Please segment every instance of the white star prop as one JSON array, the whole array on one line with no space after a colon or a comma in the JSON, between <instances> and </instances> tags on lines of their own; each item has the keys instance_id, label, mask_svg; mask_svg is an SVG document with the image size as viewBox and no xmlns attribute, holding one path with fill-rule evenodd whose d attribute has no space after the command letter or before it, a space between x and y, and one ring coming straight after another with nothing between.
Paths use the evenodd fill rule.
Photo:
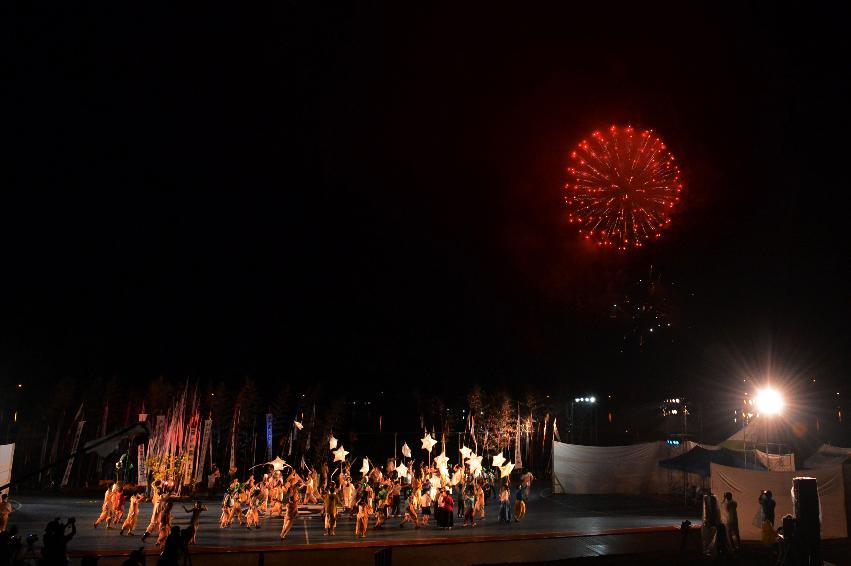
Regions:
<instances>
[{"instance_id":1,"label":"white star prop","mask_svg":"<svg viewBox=\"0 0 851 566\"><path fill-rule=\"evenodd\" d=\"M302 423L298 421L294 421L294 424L298 430L302 430L303 429L303 425Z\"/></svg>"},{"instance_id":2,"label":"white star prop","mask_svg":"<svg viewBox=\"0 0 851 566\"><path fill-rule=\"evenodd\" d=\"M446 468L449 460L450 459L446 456L445 451L438 456L434 458L434 460L438 468Z\"/></svg>"},{"instance_id":3,"label":"white star prop","mask_svg":"<svg viewBox=\"0 0 851 566\"><path fill-rule=\"evenodd\" d=\"M441 480L439 476L435 474L434 474L429 478L429 482L432 487L436 488L440 486Z\"/></svg>"},{"instance_id":4,"label":"white star prop","mask_svg":"<svg viewBox=\"0 0 851 566\"><path fill-rule=\"evenodd\" d=\"M269 462L273 467L274 470L279 471L283 470L286 465L285 461L280 458L281 457L276 457L273 461Z\"/></svg>"},{"instance_id":5,"label":"white star prop","mask_svg":"<svg viewBox=\"0 0 851 566\"><path fill-rule=\"evenodd\" d=\"M335 438L332 433L329 439L329 450L334 450L338 445L338 439Z\"/></svg>"},{"instance_id":6,"label":"white star prop","mask_svg":"<svg viewBox=\"0 0 851 566\"><path fill-rule=\"evenodd\" d=\"M400 463L396 468L399 477L406 477L408 473L408 468L403 464L405 463Z\"/></svg>"},{"instance_id":7,"label":"white star prop","mask_svg":"<svg viewBox=\"0 0 851 566\"><path fill-rule=\"evenodd\" d=\"M508 463L500 467L501 473L501 478L504 478L510 476L511 472L514 468L514 464L511 462Z\"/></svg>"},{"instance_id":8,"label":"white star prop","mask_svg":"<svg viewBox=\"0 0 851 566\"><path fill-rule=\"evenodd\" d=\"M472 452L471 449L465 446L462 446L459 450L461 454L462 458L462 460L469 458Z\"/></svg>"},{"instance_id":9,"label":"white star prop","mask_svg":"<svg viewBox=\"0 0 851 566\"><path fill-rule=\"evenodd\" d=\"M341 444L337 450L333 451L334 457L334 462L344 462L348 453Z\"/></svg>"},{"instance_id":10,"label":"white star prop","mask_svg":"<svg viewBox=\"0 0 851 566\"><path fill-rule=\"evenodd\" d=\"M364 475L368 474L370 469L369 465L368 458L364 458L363 461L362 467L359 471Z\"/></svg>"},{"instance_id":11,"label":"white star prop","mask_svg":"<svg viewBox=\"0 0 851 566\"><path fill-rule=\"evenodd\" d=\"M430 453L432 449L437 442L436 440L432 438L430 434L426 433L426 435L421 439L422 445L422 449L426 450Z\"/></svg>"},{"instance_id":12,"label":"white star prop","mask_svg":"<svg viewBox=\"0 0 851 566\"><path fill-rule=\"evenodd\" d=\"M411 452L410 447L408 447L407 443L404 443L402 449L402 453L405 458L411 458Z\"/></svg>"},{"instance_id":13,"label":"white star prop","mask_svg":"<svg viewBox=\"0 0 851 566\"><path fill-rule=\"evenodd\" d=\"M496 467L500 467L504 464L506 460L504 456L501 453L494 456L493 455L492 462L492 466Z\"/></svg>"},{"instance_id":14,"label":"white star prop","mask_svg":"<svg viewBox=\"0 0 851 566\"><path fill-rule=\"evenodd\" d=\"M475 475L477 470L480 472L481 468L482 456L478 456L474 454L471 454L470 458L468 458L466 462L469 467L471 474Z\"/></svg>"}]
</instances>

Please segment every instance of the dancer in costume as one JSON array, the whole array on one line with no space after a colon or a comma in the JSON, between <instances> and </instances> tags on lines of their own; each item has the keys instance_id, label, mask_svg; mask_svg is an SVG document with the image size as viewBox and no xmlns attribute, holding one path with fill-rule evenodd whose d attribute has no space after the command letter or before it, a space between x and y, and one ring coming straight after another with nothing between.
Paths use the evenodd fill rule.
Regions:
<instances>
[{"instance_id":1,"label":"dancer in costume","mask_svg":"<svg viewBox=\"0 0 851 566\"><path fill-rule=\"evenodd\" d=\"M160 479L155 479L151 485L151 499L153 506L151 519L142 536L142 543L159 527L159 521L160 507L162 503L162 496L161 489L162 483Z\"/></svg>"},{"instance_id":2,"label":"dancer in costume","mask_svg":"<svg viewBox=\"0 0 851 566\"><path fill-rule=\"evenodd\" d=\"M207 507L199 500L196 500L192 508L183 507L186 513L191 513L190 523L186 530L186 538L189 544L193 545L196 544L196 539L200 524L200 516L202 512L207 511Z\"/></svg>"},{"instance_id":3,"label":"dancer in costume","mask_svg":"<svg viewBox=\"0 0 851 566\"><path fill-rule=\"evenodd\" d=\"M476 499L472 485L467 485L463 496L464 516L464 527L466 527L472 523L472 527L476 527L476 522L474 508Z\"/></svg>"},{"instance_id":4,"label":"dancer in costume","mask_svg":"<svg viewBox=\"0 0 851 566\"><path fill-rule=\"evenodd\" d=\"M121 527L120 533L123 537L126 529L128 535L132 536L136 525L140 503L144 496L142 493L135 493L129 499L129 508L127 516Z\"/></svg>"},{"instance_id":5,"label":"dancer in costume","mask_svg":"<svg viewBox=\"0 0 851 566\"><path fill-rule=\"evenodd\" d=\"M485 519L485 493L480 481L476 481L474 484L474 493L475 497L474 516L478 516L478 519L483 520Z\"/></svg>"},{"instance_id":6,"label":"dancer in costume","mask_svg":"<svg viewBox=\"0 0 851 566\"><path fill-rule=\"evenodd\" d=\"M335 535L337 510L341 503L338 495L336 492L336 487L332 482L328 492L324 494L323 499L324 529L325 529L324 534L333 536Z\"/></svg>"},{"instance_id":7,"label":"dancer in costume","mask_svg":"<svg viewBox=\"0 0 851 566\"><path fill-rule=\"evenodd\" d=\"M432 512L431 505L432 507L432 501L429 489L423 489L419 498L422 512L422 525L428 525ZM419 492L418 490L414 490L410 493L412 497Z\"/></svg>"},{"instance_id":8,"label":"dancer in costume","mask_svg":"<svg viewBox=\"0 0 851 566\"><path fill-rule=\"evenodd\" d=\"M370 516L373 512L373 491L365 480L358 495L355 537L360 536L365 538Z\"/></svg>"},{"instance_id":9,"label":"dancer in costume","mask_svg":"<svg viewBox=\"0 0 851 566\"><path fill-rule=\"evenodd\" d=\"M114 513L114 495L117 490L117 485L114 484L106 489L102 505L102 510L98 518L94 521L93 528L97 528L100 523L106 521L107 528L109 528L110 521Z\"/></svg>"},{"instance_id":10,"label":"dancer in costume","mask_svg":"<svg viewBox=\"0 0 851 566\"><path fill-rule=\"evenodd\" d=\"M171 513L173 506L173 502L170 496L167 496L161 505L162 507L159 518L159 532L156 545L162 546L165 542L171 531L173 518Z\"/></svg>"},{"instance_id":11,"label":"dancer in costume","mask_svg":"<svg viewBox=\"0 0 851 566\"><path fill-rule=\"evenodd\" d=\"M256 528L260 529L259 508L260 503L259 498L259 490L255 489L249 497L247 501L248 506L246 513L246 525L247 529Z\"/></svg>"},{"instance_id":12,"label":"dancer in costume","mask_svg":"<svg viewBox=\"0 0 851 566\"><path fill-rule=\"evenodd\" d=\"M413 521L415 528L419 528L419 521L417 513L420 506L420 501L419 494L413 490L408 498L407 503L406 512L399 525L401 529L409 521Z\"/></svg>"},{"instance_id":13,"label":"dancer in costume","mask_svg":"<svg viewBox=\"0 0 851 566\"><path fill-rule=\"evenodd\" d=\"M522 520L526 512L526 501L525 503L526 491L525 486L521 483L515 493L514 520L516 523Z\"/></svg>"},{"instance_id":14,"label":"dancer in costume","mask_svg":"<svg viewBox=\"0 0 851 566\"><path fill-rule=\"evenodd\" d=\"M294 487L289 490L289 499L286 505L286 511L283 526L280 535L280 540L284 540L292 528L295 521L298 515L299 503L299 494L297 489Z\"/></svg>"}]
</instances>

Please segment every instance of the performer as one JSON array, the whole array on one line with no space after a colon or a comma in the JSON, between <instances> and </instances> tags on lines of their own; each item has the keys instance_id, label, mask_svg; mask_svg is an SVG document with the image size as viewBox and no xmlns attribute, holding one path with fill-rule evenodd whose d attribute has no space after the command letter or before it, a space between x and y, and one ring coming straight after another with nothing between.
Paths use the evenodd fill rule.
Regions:
<instances>
[{"instance_id":1,"label":"performer","mask_svg":"<svg viewBox=\"0 0 851 566\"><path fill-rule=\"evenodd\" d=\"M224 495L221 507L220 524L220 528L226 528L231 524L233 511L232 508L233 507L232 494L226 491Z\"/></svg>"},{"instance_id":2,"label":"performer","mask_svg":"<svg viewBox=\"0 0 851 566\"><path fill-rule=\"evenodd\" d=\"M102 505L102 510L98 518L94 521L93 528L97 528L100 523L106 521L108 527L114 511L113 495L118 487L114 484L106 489Z\"/></svg>"},{"instance_id":3,"label":"performer","mask_svg":"<svg viewBox=\"0 0 851 566\"><path fill-rule=\"evenodd\" d=\"M396 517L400 516L401 512L400 513L401 498L402 480L400 479L393 480L391 497L392 499L392 509L391 511L393 516Z\"/></svg>"},{"instance_id":4,"label":"performer","mask_svg":"<svg viewBox=\"0 0 851 566\"><path fill-rule=\"evenodd\" d=\"M158 529L161 500L162 498L161 487L162 483L160 479L156 479L150 484L151 494L151 499L153 506L151 519L142 536L142 543L153 532Z\"/></svg>"},{"instance_id":5,"label":"performer","mask_svg":"<svg viewBox=\"0 0 851 566\"><path fill-rule=\"evenodd\" d=\"M144 496L142 493L135 493L129 498L130 504L127 517L122 525L120 533L123 536L126 529L129 536L134 535L134 530L136 525L139 508L139 505Z\"/></svg>"},{"instance_id":6,"label":"performer","mask_svg":"<svg viewBox=\"0 0 851 566\"><path fill-rule=\"evenodd\" d=\"M4 493L0 498L0 533L1 533L7 530L9 516L14 510L11 504L8 499L8 494Z\"/></svg>"},{"instance_id":7,"label":"performer","mask_svg":"<svg viewBox=\"0 0 851 566\"><path fill-rule=\"evenodd\" d=\"M247 500L248 506L246 513L246 526L249 530L253 527L260 529L259 511L258 507L260 506L259 498L259 490L255 489Z\"/></svg>"},{"instance_id":8,"label":"performer","mask_svg":"<svg viewBox=\"0 0 851 566\"><path fill-rule=\"evenodd\" d=\"M407 501L407 506L406 513L398 526L402 529L408 521L413 521L416 529L420 527L417 513L421 503L418 493L412 491ZM424 523L426 522L424 514Z\"/></svg>"},{"instance_id":9,"label":"performer","mask_svg":"<svg viewBox=\"0 0 851 566\"><path fill-rule=\"evenodd\" d=\"M121 522L124 515L124 506L126 502L126 498L123 489L117 484L117 490L113 495L113 502L114 506L111 521L108 521L107 525L107 529L112 529Z\"/></svg>"},{"instance_id":10,"label":"performer","mask_svg":"<svg viewBox=\"0 0 851 566\"><path fill-rule=\"evenodd\" d=\"M373 493L367 482L364 480L360 493L357 505L357 512L355 534L356 538L359 535L365 539L369 520L369 516L373 513Z\"/></svg>"},{"instance_id":11,"label":"performer","mask_svg":"<svg viewBox=\"0 0 851 566\"><path fill-rule=\"evenodd\" d=\"M431 514L431 510L432 500L430 494L430 490L424 488L420 497L420 503L422 511L422 525L428 525ZM417 490L412 490L411 495L412 497L419 492Z\"/></svg>"},{"instance_id":12,"label":"performer","mask_svg":"<svg viewBox=\"0 0 851 566\"><path fill-rule=\"evenodd\" d=\"M317 498L316 493L318 482L318 475L316 471L311 469L308 473L307 478L306 485L306 489L304 498L305 502L310 501L310 503L315 504L317 503Z\"/></svg>"},{"instance_id":13,"label":"performer","mask_svg":"<svg viewBox=\"0 0 851 566\"><path fill-rule=\"evenodd\" d=\"M474 510L475 500L476 500L472 486L468 485L465 490L463 501L464 505L464 527L468 527L468 524L472 523L472 527L476 527L476 522Z\"/></svg>"},{"instance_id":14,"label":"performer","mask_svg":"<svg viewBox=\"0 0 851 566\"><path fill-rule=\"evenodd\" d=\"M159 518L159 530L157 542L157 546L162 546L165 542L171 531L173 518L171 513L173 506L173 501L171 500L171 496L166 496L162 505Z\"/></svg>"},{"instance_id":15,"label":"performer","mask_svg":"<svg viewBox=\"0 0 851 566\"><path fill-rule=\"evenodd\" d=\"M280 540L284 540L292 528L294 522L298 515L299 495L298 490L294 487L289 490L289 499L286 506L286 513L284 518L284 522L280 536Z\"/></svg>"},{"instance_id":16,"label":"performer","mask_svg":"<svg viewBox=\"0 0 851 566\"><path fill-rule=\"evenodd\" d=\"M324 527L325 531L324 534L334 536L335 534L337 509L341 503L339 497L336 492L336 486L331 482L329 490L323 498Z\"/></svg>"},{"instance_id":17,"label":"performer","mask_svg":"<svg viewBox=\"0 0 851 566\"><path fill-rule=\"evenodd\" d=\"M344 480L343 489L343 505L346 510L352 510L354 505L355 487L350 477L346 476Z\"/></svg>"},{"instance_id":18,"label":"performer","mask_svg":"<svg viewBox=\"0 0 851 566\"><path fill-rule=\"evenodd\" d=\"M202 512L207 511L207 507L202 504L200 500L196 500L192 508L188 508L184 505L183 507L186 513L191 513L190 524L187 528L186 538L189 544L193 545L196 544L196 538L200 523L200 516Z\"/></svg>"},{"instance_id":19,"label":"performer","mask_svg":"<svg viewBox=\"0 0 851 566\"><path fill-rule=\"evenodd\" d=\"M481 520L485 520L485 493L480 481L476 481L474 484L475 504L474 509L474 514Z\"/></svg>"},{"instance_id":20,"label":"performer","mask_svg":"<svg viewBox=\"0 0 851 566\"><path fill-rule=\"evenodd\" d=\"M510 488L508 483L506 482L502 487L499 494L500 507L499 514L499 520L510 525L512 518L512 508L510 502Z\"/></svg>"},{"instance_id":21,"label":"performer","mask_svg":"<svg viewBox=\"0 0 851 566\"><path fill-rule=\"evenodd\" d=\"M525 489L524 497L524 501L527 501L530 495L532 481L533 481L534 477L531 471L527 471L521 478L523 484Z\"/></svg>"},{"instance_id":22,"label":"performer","mask_svg":"<svg viewBox=\"0 0 851 566\"><path fill-rule=\"evenodd\" d=\"M519 522L525 516L526 510L525 494L526 494L525 486L522 483L518 485L518 488L515 494L514 519L515 522Z\"/></svg>"}]
</instances>

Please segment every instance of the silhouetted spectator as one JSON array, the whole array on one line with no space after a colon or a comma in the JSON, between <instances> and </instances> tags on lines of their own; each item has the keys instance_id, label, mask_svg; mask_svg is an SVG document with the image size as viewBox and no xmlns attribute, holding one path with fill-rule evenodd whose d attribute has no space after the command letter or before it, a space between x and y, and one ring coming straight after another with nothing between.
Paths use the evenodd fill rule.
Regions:
<instances>
[{"instance_id":1,"label":"silhouetted spectator","mask_svg":"<svg viewBox=\"0 0 851 566\"><path fill-rule=\"evenodd\" d=\"M173 526L165 541L163 550L157 562L157 566L179 566L180 560L184 553L184 541L181 535L181 530L179 526Z\"/></svg>"},{"instance_id":2,"label":"silhouetted spectator","mask_svg":"<svg viewBox=\"0 0 851 566\"><path fill-rule=\"evenodd\" d=\"M127 560L122 563L122 566L145 566L145 557L142 549L138 549L131 552Z\"/></svg>"},{"instance_id":3,"label":"silhouetted spectator","mask_svg":"<svg viewBox=\"0 0 851 566\"><path fill-rule=\"evenodd\" d=\"M56 518L47 524L44 534L42 556L42 564L45 566L65 566L68 564L67 549L67 544L76 534L76 523L74 517L68 519L67 523L61 523L59 518ZM70 527L70 532L66 534L66 530Z\"/></svg>"}]
</instances>

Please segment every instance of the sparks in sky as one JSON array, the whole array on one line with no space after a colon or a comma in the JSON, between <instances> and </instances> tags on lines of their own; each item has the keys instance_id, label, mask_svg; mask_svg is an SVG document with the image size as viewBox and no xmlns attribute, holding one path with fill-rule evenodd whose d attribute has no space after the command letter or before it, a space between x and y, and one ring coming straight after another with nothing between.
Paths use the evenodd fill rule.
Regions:
<instances>
[{"instance_id":1,"label":"sparks in sky","mask_svg":"<svg viewBox=\"0 0 851 566\"><path fill-rule=\"evenodd\" d=\"M660 237L663 229L671 222L670 214L679 200L683 186L679 169L663 141L650 130L636 131L631 126L623 127L613 125L606 131L594 131L588 140L582 140L570 155L572 163L567 169L570 180L565 185L565 201L569 209L569 222L578 225L579 231L585 238L602 246L609 246L622 250L642 246L648 241Z\"/></svg>"}]
</instances>

